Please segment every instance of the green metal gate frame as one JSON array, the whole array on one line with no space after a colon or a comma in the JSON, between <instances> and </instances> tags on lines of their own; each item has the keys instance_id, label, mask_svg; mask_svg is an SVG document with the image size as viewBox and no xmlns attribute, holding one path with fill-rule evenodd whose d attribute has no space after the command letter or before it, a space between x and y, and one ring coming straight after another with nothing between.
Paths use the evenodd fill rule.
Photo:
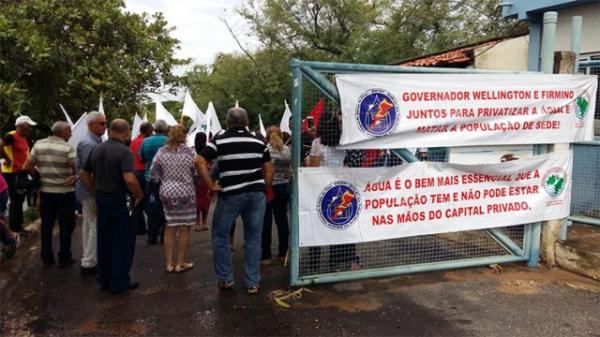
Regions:
<instances>
[{"instance_id":1,"label":"green metal gate frame","mask_svg":"<svg viewBox=\"0 0 600 337\"><path fill-rule=\"evenodd\" d=\"M294 286L388 276L412 273L461 268L513 262L526 261L528 266L533 267L538 266L541 229L541 223L525 224L523 243L523 249L513 242L508 236L498 229L489 229L484 231L511 255L503 255L462 259L449 261L431 262L379 268L357 270L305 276L300 276L299 218L298 181L298 169L301 165L301 132L303 80L307 79L333 101L339 103L340 99L336 86L328 80L322 73L417 73L436 74L447 73L490 74L507 73L520 74L528 72L522 72L445 68L428 68L393 66L301 61L294 58L291 63L293 81L292 94L292 146L293 150L292 161L293 177L290 202L291 220L290 234L291 238L290 251L290 284ZM395 151L398 156L409 162L419 160L406 149ZM540 154L545 151L543 146L534 146L534 154Z\"/></svg>"}]
</instances>

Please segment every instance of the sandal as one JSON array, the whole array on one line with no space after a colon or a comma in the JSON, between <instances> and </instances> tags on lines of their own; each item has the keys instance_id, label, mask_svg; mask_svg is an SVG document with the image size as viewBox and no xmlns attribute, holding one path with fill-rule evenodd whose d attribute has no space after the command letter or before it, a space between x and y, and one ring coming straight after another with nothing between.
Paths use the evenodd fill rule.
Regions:
<instances>
[{"instance_id":1,"label":"sandal","mask_svg":"<svg viewBox=\"0 0 600 337\"><path fill-rule=\"evenodd\" d=\"M167 265L166 268L166 272L169 273L173 273L175 270L175 266L173 265Z\"/></svg>"},{"instance_id":2,"label":"sandal","mask_svg":"<svg viewBox=\"0 0 600 337\"><path fill-rule=\"evenodd\" d=\"M194 264L195 263L190 262L188 262L183 264L175 266L175 272L180 273L188 271L193 268Z\"/></svg>"}]
</instances>

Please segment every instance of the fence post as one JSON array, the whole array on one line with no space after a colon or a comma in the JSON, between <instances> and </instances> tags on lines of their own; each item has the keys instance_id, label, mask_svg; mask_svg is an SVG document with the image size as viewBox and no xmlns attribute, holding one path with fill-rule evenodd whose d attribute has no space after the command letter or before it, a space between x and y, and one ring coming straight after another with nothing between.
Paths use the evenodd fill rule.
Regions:
<instances>
[{"instance_id":1,"label":"fence post","mask_svg":"<svg viewBox=\"0 0 600 337\"><path fill-rule=\"evenodd\" d=\"M554 55L556 32L556 27L558 19L558 12L545 12L543 16L543 26L541 46L540 57L540 68L543 73L550 74L553 72L554 60L553 61ZM542 227L542 223L531 224L529 246L529 254L528 267L534 267L539 265L540 243ZM548 152L548 145L536 145L534 149L535 154L542 154Z\"/></svg>"},{"instance_id":2,"label":"fence post","mask_svg":"<svg viewBox=\"0 0 600 337\"><path fill-rule=\"evenodd\" d=\"M581 48L581 42L582 20L582 16L572 16L571 37L571 51L575 53L574 73L578 73L579 61L580 52Z\"/></svg>"},{"instance_id":3,"label":"fence post","mask_svg":"<svg viewBox=\"0 0 600 337\"><path fill-rule=\"evenodd\" d=\"M301 142L302 96L302 75L300 65L300 61L294 58L291 62L292 70L292 79L293 81L292 92L292 164L293 174L290 194L290 209L291 213L290 234L290 256L289 260L290 272L290 285L296 285L299 277L299 214L298 191L298 176L301 159Z\"/></svg>"},{"instance_id":4,"label":"fence post","mask_svg":"<svg viewBox=\"0 0 600 337\"><path fill-rule=\"evenodd\" d=\"M541 259L545 262L548 267L556 267L555 247L559 240L562 221L561 219L555 219L543 222L541 236ZM552 64L551 73L571 74L574 72L575 60L575 53L566 51L561 51L554 53L553 50L546 50L546 54L542 58L542 63L546 68L542 68L543 72L548 73L550 61L552 59ZM551 35L554 35L556 30L557 14L545 16L551 13L544 13L545 29L547 22L550 27ZM567 151L569 148L569 144L554 144L549 147L548 152L556 152Z\"/></svg>"}]
</instances>

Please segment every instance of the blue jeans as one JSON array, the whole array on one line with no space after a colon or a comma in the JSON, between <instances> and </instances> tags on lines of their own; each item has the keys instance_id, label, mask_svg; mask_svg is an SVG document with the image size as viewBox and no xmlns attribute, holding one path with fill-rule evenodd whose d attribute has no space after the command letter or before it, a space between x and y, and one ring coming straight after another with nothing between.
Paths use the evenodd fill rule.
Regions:
<instances>
[{"instance_id":1,"label":"blue jeans","mask_svg":"<svg viewBox=\"0 0 600 337\"><path fill-rule=\"evenodd\" d=\"M229 242L229 234L235 219L240 214L244 225L244 238L245 244L244 259L245 283L246 287L258 286L260 279L260 270L261 240L264 212L265 212L265 196L263 192L248 192L229 196L219 196L216 206L213 219L212 234L213 255L215 271L219 280L227 282L233 281L233 277L231 248Z\"/></svg>"}]
</instances>

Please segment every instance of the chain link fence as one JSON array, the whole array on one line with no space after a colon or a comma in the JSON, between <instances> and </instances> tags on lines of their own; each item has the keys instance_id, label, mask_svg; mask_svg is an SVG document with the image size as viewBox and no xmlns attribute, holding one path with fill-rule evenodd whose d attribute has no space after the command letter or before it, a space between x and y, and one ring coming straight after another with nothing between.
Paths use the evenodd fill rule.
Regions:
<instances>
[{"instance_id":1,"label":"chain link fence","mask_svg":"<svg viewBox=\"0 0 600 337\"><path fill-rule=\"evenodd\" d=\"M597 140L593 142L589 142L573 144L574 157L573 168L572 194L571 209L571 216L579 217L578 221L584 220L589 217L587 223L593 223L594 219L600 221L600 181L598 178L598 172L600 172L600 141ZM580 67L580 73L591 75L595 75L600 77L600 60L594 65ZM597 98L595 110L595 136L600 138L600 100ZM600 88L599 86L597 96L600 97Z\"/></svg>"}]
</instances>

